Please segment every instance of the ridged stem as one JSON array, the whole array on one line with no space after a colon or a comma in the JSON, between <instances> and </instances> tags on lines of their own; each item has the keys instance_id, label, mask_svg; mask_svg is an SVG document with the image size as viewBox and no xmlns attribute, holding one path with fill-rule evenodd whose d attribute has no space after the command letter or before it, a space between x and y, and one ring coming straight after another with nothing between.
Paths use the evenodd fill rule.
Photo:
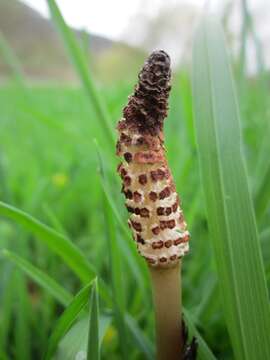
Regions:
<instances>
[{"instance_id":1,"label":"ridged stem","mask_svg":"<svg viewBox=\"0 0 270 360\"><path fill-rule=\"evenodd\" d=\"M183 341L182 336L182 322L181 315L182 311L181 309L182 305L181 296L181 261L176 266L169 268L159 268L149 267L152 281L153 297L155 309L157 356L157 360L180 360L182 356Z\"/></svg>"}]
</instances>

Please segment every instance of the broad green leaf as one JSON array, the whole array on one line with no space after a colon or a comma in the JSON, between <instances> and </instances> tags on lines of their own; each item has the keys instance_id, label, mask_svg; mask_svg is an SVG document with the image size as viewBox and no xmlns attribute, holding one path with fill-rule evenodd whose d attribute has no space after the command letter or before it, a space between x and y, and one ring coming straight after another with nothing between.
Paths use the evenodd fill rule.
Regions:
<instances>
[{"instance_id":1,"label":"broad green leaf","mask_svg":"<svg viewBox=\"0 0 270 360\"><path fill-rule=\"evenodd\" d=\"M51 15L63 39L65 45L69 53L71 59L83 85L95 111L98 117L98 120L102 126L105 134L113 147L114 145L114 140L112 128L109 115L107 109L100 96L97 90L94 82L89 74L88 65L84 52L79 45L72 30L68 27L55 1L56 0L47 0L47 3L50 10Z\"/></svg>"},{"instance_id":2,"label":"broad green leaf","mask_svg":"<svg viewBox=\"0 0 270 360\"><path fill-rule=\"evenodd\" d=\"M92 285L92 282L87 285L76 295L58 320L51 335L49 339L48 346L47 350L44 356L44 360L50 360L56 349L58 344L61 339L66 333L77 318L88 302L89 298L90 289Z\"/></svg>"},{"instance_id":3,"label":"broad green leaf","mask_svg":"<svg viewBox=\"0 0 270 360\"><path fill-rule=\"evenodd\" d=\"M98 293L97 280L94 280L91 292L91 296L89 316L89 324L88 337L87 356L87 360L98 360L100 359L99 338L99 306Z\"/></svg>"},{"instance_id":4,"label":"broad green leaf","mask_svg":"<svg viewBox=\"0 0 270 360\"><path fill-rule=\"evenodd\" d=\"M225 48L224 36L220 27L214 20L205 19L196 31L193 58L193 81L194 107L201 175L202 179L211 241L213 246L223 303L223 307L228 329L236 359L265 359L270 358L270 310L265 277L253 206L251 200L242 148L238 107L228 58Z\"/></svg>"}]
</instances>

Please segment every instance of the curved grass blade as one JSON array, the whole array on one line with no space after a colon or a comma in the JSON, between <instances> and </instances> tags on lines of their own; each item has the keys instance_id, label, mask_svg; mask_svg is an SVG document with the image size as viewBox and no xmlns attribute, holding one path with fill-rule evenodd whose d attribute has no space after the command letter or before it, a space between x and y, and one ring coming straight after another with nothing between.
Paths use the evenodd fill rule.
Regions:
<instances>
[{"instance_id":1,"label":"curved grass blade","mask_svg":"<svg viewBox=\"0 0 270 360\"><path fill-rule=\"evenodd\" d=\"M46 0L52 17L63 39L65 45L69 53L71 59L75 67L83 85L89 98L98 117L103 128L104 132L108 139L111 145L114 145L114 138L110 120L109 115L107 109L105 105L102 101L96 88L94 83L89 74L88 65L84 52L80 47L71 29L67 25L55 1L56 0Z\"/></svg>"},{"instance_id":2,"label":"curved grass blade","mask_svg":"<svg viewBox=\"0 0 270 360\"><path fill-rule=\"evenodd\" d=\"M91 296L89 316L89 322L88 339L87 356L87 360L98 360L100 359L99 338L99 308L98 293L97 280L94 280L91 292Z\"/></svg>"},{"instance_id":3,"label":"curved grass blade","mask_svg":"<svg viewBox=\"0 0 270 360\"><path fill-rule=\"evenodd\" d=\"M66 333L74 322L85 306L88 302L89 298L90 289L92 285L92 281L82 289L73 299L69 305L58 320L56 325L49 339L48 346L47 350L44 356L44 360L50 360L55 351L60 340Z\"/></svg>"},{"instance_id":4,"label":"curved grass blade","mask_svg":"<svg viewBox=\"0 0 270 360\"><path fill-rule=\"evenodd\" d=\"M197 330L195 325L189 312L186 308L183 311L185 320L188 327L189 333L191 337L195 336L198 343L198 360L216 360L216 358L207 344L203 338Z\"/></svg>"},{"instance_id":5,"label":"curved grass blade","mask_svg":"<svg viewBox=\"0 0 270 360\"><path fill-rule=\"evenodd\" d=\"M121 356L124 360L128 358L127 336L125 323L124 319L126 303L125 305L125 297L123 275L124 275L123 271L121 255L118 245L117 240L117 234L112 213L106 198L104 197L104 209L106 225L106 234L108 243L109 261L109 266L110 270L112 291L113 307L114 316L119 337Z\"/></svg>"},{"instance_id":6,"label":"curved grass blade","mask_svg":"<svg viewBox=\"0 0 270 360\"><path fill-rule=\"evenodd\" d=\"M26 88L23 71L21 67L21 65L12 49L4 36L0 30L0 52L2 55L1 57L5 60L6 64L11 68L14 78L19 86L23 89L25 90Z\"/></svg>"},{"instance_id":7,"label":"curved grass blade","mask_svg":"<svg viewBox=\"0 0 270 360\"><path fill-rule=\"evenodd\" d=\"M127 329L131 335L131 339L134 345L134 349L135 347L139 349L140 349L141 354L143 354L144 359L151 360L155 359L154 354L154 347L152 343L148 340L137 325L134 319L128 314L126 314L125 317L125 321Z\"/></svg>"},{"instance_id":8,"label":"curved grass blade","mask_svg":"<svg viewBox=\"0 0 270 360\"><path fill-rule=\"evenodd\" d=\"M25 227L34 234L41 240L54 252L62 258L65 262L84 283L88 282L96 276L95 271L91 266L84 255L81 252L73 243L62 235L45 225L40 222L28 214L14 207L4 203L0 201L0 215L5 216L17 222Z\"/></svg>"},{"instance_id":9,"label":"curved grass blade","mask_svg":"<svg viewBox=\"0 0 270 360\"><path fill-rule=\"evenodd\" d=\"M230 67L225 48L225 40L220 26L212 20L206 19L200 26L196 34L193 57L193 72L194 106L201 175L204 190L209 228L215 256L226 321L236 359L263 359L270 358L270 310L261 251L257 231L255 217L250 195L245 165L241 147L241 139L238 109Z\"/></svg>"},{"instance_id":10,"label":"curved grass blade","mask_svg":"<svg viewBox=\"0 0 270 360\"><path fill-rule=\"evenodd\" d=\"M27 261L15 254L7 250L3 250L2 253L4 257L11 261L16 265L27 275L34 281L51 295L57 301L61 304L66 307L70 304L73 298L72 294L67 291L52 278L44 272L31 264ZM63 356L65 353L65 358L73 359L76 353L80 351L86 353L87 341L87 332L88 328L89 320L88 318L83 318L79 323L74 326L74 330L71 329L68 337L61 345L61 350L60 352ZM111 317L103 315L101 318L101 325L99 331L98 341L100 346L106 330L110 323ZM78 331L76 331L76 335L77 341L72 343L72 347L68 338L75 336L74 333L76 327L80 327L80 336L78 339ZM93 348L92 344L93 338L91 334L91 349ZM90 325L93 318L94 318L93 313L91 318L90 316ZM68 348L71 353L69 357L67 354ZM96 334L93 328L94 337Z\"/></svg>"},{"instance_id":11,"label":"curved grass blade","mask_svg":"<svg viewBox=\"0 0 270 360\"><path fill-rule=\"evenodd\" d=\"M7 250L3 250L2 253L4 257L12 262L17 266L27 275L34 281L54 297L60 303L65 306L69 304L73 296L61 286L53 279L44 272L40 270L27 261L21 257Z\"/></svg>"}]
</instances>

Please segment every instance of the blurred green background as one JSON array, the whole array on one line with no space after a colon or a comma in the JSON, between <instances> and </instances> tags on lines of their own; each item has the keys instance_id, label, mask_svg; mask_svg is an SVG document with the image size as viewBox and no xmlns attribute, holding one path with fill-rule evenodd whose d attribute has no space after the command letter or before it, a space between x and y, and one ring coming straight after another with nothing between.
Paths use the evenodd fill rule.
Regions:
<instances>
[{"instance_id":1,"label":"blurred green background","mask_svg":"<svg viewBox=\"0 0 270 360\"><path fill-rule=\"evenodd\" d=\"M160 46L172 54L174 70L169 116L165 124L167 154L182 202L191 234L191 253L185 258L183 268L183 302L192 322L218 359L232 359L233 355L220 303L215 266L209 238L200 178L193 122L190 64L193 31L204 10L204 3L173 1L165 5L158 1L152 3L145 15L142 2L117 40L77 29L73 31L84 63L89 64L90 84L94 83L96 93L80 72L80 68L67 50L52 21L44 17L25 3L13 0L0 0L0 200L26 212L70 239L81 251L112 293L120 315L116 320L112 316L112 307L101 298L101 324L104 331L102 346L102 359L119 359L128 351L128 359L151 359L153 354L154 322L150 286L145 264L136 254L135 247L127 233L126 220L127 216L120 193L121 186L115 170L117 163L114 147L104 132L104 118L114 128L136 82L137 74L148 52ZM268 285L270 272L269 217L270 186L269 181L269 120L270 116L268 54L264 44L269 38L265 23L264 4L268 13L270 6L265 2L258 2L257 6L244 1L213 1L214 12L223 24L230 52L240 108L241 122L249 182L254 202ZM64 307L52 294L26 274L4 255L0 259L0 359L41 359L48 344L48 339ZM0 221L0 249L8 249L43 271L74 295L83 284L74 274L69 266L35 233L1 216ZM76 324L61 341L56 354L59 359L84 359L87 323L82 314ZM96 95L102 110L98 115L99 105L95 105ZM111 205L104 193L104 188L109 195ZM112 260L116 268L112 277ZM113 233L116 242L108 240ZM94 3L87 5L89 13Z\"/></svg>"}]
</instances>

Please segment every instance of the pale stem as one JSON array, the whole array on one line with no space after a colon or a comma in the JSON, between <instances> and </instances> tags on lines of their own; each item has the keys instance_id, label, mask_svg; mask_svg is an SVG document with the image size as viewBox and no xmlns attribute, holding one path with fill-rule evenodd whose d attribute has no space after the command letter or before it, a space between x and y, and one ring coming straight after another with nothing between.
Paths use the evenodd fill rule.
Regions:
<instances>
[{"instance_id":1,"label":"pale stem","mask_svg":"<svg viewBox=\"0 0 270 360\"><path fill-rule=\"evenodd\" d=\"M157 357L158 360L181 360L183 343L182 334L182 319L181 312L182 314L181 287L181 261L176 266L166 269L162 269L150 267L149 266L152 280L153 293L153 297L155 309L156 329Z\"/></svg>"}]
</instances>

